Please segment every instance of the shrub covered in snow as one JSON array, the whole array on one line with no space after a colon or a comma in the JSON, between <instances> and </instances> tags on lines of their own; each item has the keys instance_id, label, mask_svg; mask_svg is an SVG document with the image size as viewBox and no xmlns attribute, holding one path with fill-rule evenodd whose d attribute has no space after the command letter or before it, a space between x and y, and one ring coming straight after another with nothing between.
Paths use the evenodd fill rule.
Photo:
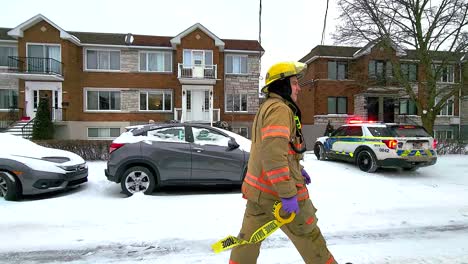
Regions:
<instances>
[{"instance_id":1,"label":"shrub covered in snow","mask_svg":"<svg viewBox=\"0 0 468 264\"><path fill-rule=\"evenodd\" d=\"M458 140L442 140L444 141L439 141L437 145L437 154L439 155L452 154L468 154L468 144L462 141Z\"/></svg>"}]
</instances>

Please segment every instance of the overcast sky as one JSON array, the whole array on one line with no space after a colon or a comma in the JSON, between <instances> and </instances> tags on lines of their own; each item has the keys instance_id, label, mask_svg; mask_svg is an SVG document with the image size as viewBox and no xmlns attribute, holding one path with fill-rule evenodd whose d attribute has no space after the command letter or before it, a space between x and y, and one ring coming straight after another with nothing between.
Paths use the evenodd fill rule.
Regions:
<instances>
[{"instance_id":1,"label":"overcast sky","mask_svg":"<svg viewBox=\"0 0 468 264\"><path fill-rule=\"evenodd\" d=\"M12 1L2 1L1 6L0 27L14 27L40 13L47 17L64 30L72 31L118 33L127 33L166 36L175 36L196 23L200 23L221 39L259 39L259 0L147 0L81 0L77 1L59 0L16 0ZM320 44L323 26L323 22L326 6L326 0L262 0L262 26L261 43L265 51L262 61L262 77L273 63L286 60L298 60L304 56L314 47ZM335 29L338 12L335 0L330 0L328 15L325 44L333 44L330 35Z\"/></svg>"}]
</instances>

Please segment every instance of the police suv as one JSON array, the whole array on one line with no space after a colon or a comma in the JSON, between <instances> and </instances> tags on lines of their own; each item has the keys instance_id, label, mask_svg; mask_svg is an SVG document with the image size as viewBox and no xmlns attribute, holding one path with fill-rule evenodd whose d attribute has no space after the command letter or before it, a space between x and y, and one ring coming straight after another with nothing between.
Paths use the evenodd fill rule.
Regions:
<instances>
[{"instance_id":1,"label":"police suv","mask_svg":"<svg viewBox=\"0 0 468 264\"><path fill-rule=\"evenodd\" d=\"M423 127L416 125L412 125L366 122L357 121L344 125L340 127L328 136L319 137L314 146L314 152L318 160L333 159L348 161L356 164L363 171L371 173L376 171L380 167L401 168L405 170L415 170L420 167L433 165L437 162L436 147L437 141L431 137Z\"/></svg>"}]
</instances>

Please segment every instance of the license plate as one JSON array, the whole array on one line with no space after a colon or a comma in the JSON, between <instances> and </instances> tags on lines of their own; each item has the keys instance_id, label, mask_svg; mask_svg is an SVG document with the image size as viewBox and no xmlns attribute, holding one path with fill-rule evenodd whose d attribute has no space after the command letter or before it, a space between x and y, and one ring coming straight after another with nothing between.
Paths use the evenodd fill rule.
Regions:
<instances>
[{"instance_id":1,"label":"license plate","mask_svg":"<svg viewBox=\"0 0 468 264\"><path fill-rule=\"evenodd\" d=\"M422 143L413 143L413 148L416 149L421 149L422 147Z\"/></svg>"}]
</instances>

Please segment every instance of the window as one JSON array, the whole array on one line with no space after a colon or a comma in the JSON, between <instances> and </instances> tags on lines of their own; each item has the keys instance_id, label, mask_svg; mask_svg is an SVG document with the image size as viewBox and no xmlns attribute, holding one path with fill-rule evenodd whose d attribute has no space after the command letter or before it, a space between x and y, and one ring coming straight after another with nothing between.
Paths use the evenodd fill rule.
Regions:
<instances>
[{"instance_id":1,"label":"window","mask_svg":"<svg viewBox=\"0 0 468 264\"><path fill-rule=\"evenodd\" d=\"M347 114L347 97L328 97L328 114Z\"/></svg>"},{"instance_id":2,"label":"window","mask_svg":"<svg viewBox=\"0 0 468 264\"><path fill-rule=\"evenodd\" d=\"M247 106L247 94L226 94L226 112L246 112L248 111Z\"/></svg>"},{"instance_id":3,"label":"window","mask_svg":"<svg viewBox=\"0 0 468 264\"><path fill-rule=\"evenodd\" d=\"M248 128L246 127L235 127L237 128L233 128L233 132L242 136L248 138Z\"/></svg>"},{"instance_id":4,"label":"window","mask_svg":"<svg viewBox=\"0 0 468 264\"><path fill-rule=\"evenodd\" d=\"M88 90L86 93L87 110L120 110L120 91L92 91Z\"/></svg>"},{"instance_id":5,"label":"window","mask_svg":"<svg viewBox=\"0 0 468 264\"><path fill-rule=\"evenodd\" d=\"M414 125L390 125L392 126L388 126L388 127L396 137L431 137L426 131L423 127Z\"/></svg>"},{"instance_id":6,"label":"window","mask_svg":"<svg viewBox=\"0 0 468 264\"><path fill-rule=\"evenodd\" d=\"M115 138L119 136L120 134L120 128L88 128L88 138Z\"/></svg>"},{"instance_id":7,"label":"window","mask_svg":"<svg viewBox=\"0 0 468 264\"><path fill-rule=\"evenodd\" d=\"M191 109L191 92L192 91L188 90L186 92L186 107L187 111L190 111Z\"/></svg>"},{"instance_id":8,"label":"window","mask_svg":"<svg viewBox=\"0 0 468 264\"><path fill-rule=\"evenodd\" d=\"M120 70L120 51L93 50L86 50L86 70Z\"/></svg>"},{"instance_id":9,"label":"window","mask_svg":"<svg viewBox=\"0 0 468 264\"><path fill-rule=\"evenodd\" d=\"M9 66L8 63L8 56L18 56L17 53L17 48L15 47L10 47L0 46L0 67L3 66Z\"/></svg>"},{"instance_id":10,"label":"window","mask_svg":"<svg viewBox=\"0 0 468 264\"><path fill-rule=\"evenodd\" d=\"M0 89L0 109L18 108L18 91L14 89Z\"/></svg>"},{"instance_id":11,"label":"window","mask_svg":"<svg viewBox=\"0 0 468 264\"><path fill-rule=\"evenodd\" d=\"M332 133L331 136L335 137L340 136L346 136L346 127L341 127L339 128Z\"/></svg>"},{"instance_id":12,"label":"window","mask_svg":"<svg viewBox=\"0 0 468 264\"><path fill-rule=\"evenodd\" d=\"M242 55L227 55L226 58L226 73L231 74L246 74L248 73L247 66L247 58L249 57Z\"/></svg>"},{"instance_id":13,"label":"window","mask_svg":"<svg viewBox=\"0 0 468 264\"><path fill-rule=\"evenodd\" d=\"M61 62L61 50L60 45L43 45L31 44L27 43L27 70L31 72L52 72L60 74L62 69Z\"/></svg>"},{"instance_id":14,"label":"window","mask_svg":"<svg viewBox=\"0 0 468 264\"><path fill-rule=\"evenodd\" d=\"M141 52L140 55L140 71L155 72L171 72L172 70L172 53L170 52Z\"/></svg>"},{"instance_id":15,"label":"window","mask_svg":"<svg viewBox=\"0 0 468 264\"><path fill-rule=\"evenodd\" d=\"M362 130L363 129L359 126L348 126L346 132L346 136L361 136L363 135Z\"/></svg>"},{"instance_id":16,"label":"window","mask_svg":"<svg viewBox=\"0 0 468 264\"><path fill-rule=\"evenodd\" d=\"M368 67L368 71L369 79L385 80L386 79L393 77L392 66L391 62L378 60L370 60L369 63Z\"/></svg>"},{"instance_id":17,"label":"window","mask_svg":"<svg viewBox=\"0 0 468 264\"><path fill-rule=\"evenodd\" d=\"M167 127L165 128L161 128L153 130L147 132L148 137L152 140L159 141L175 142L180 143L187 143L185 137L185 128L183 127Z\"/></svg>"},{"instance_id":18,"label":"window","mask_svg":"<svg viewBox=\"0 0 468 264\"><path fill-rule=\"evenodd\" d=\"M445 104L442 108L439 114L439 115L448 116L453 116L454 114L454 101L453 97L448 100L447 100ZM436 98L436 104L441 100Z\"/></svg>"},{"instance_id":19,"label":"window","mask_svg":"<svg viewBox=\"0 0 468 264\"><path fill-rule=\"evenodd\" d=\"M195 65L202 65L207 66L204 68L211 68L213 64L213 52L210 50L184 50L183 55L183 63L184 67L189 67Z\"/></svg>"},{"instance_id":20,"label":"window","mask_svg":"<svg viewBox=\"0 0 468 264\"><path fill-rule=\"evenodd\" d=\"M433 66L433 73L435 77L436 81L440 82L453 83L454 81L454 66L452 65L447 65L443 66L439 64L435 64L437 65Z\"/></svg>"},{"instance_id":21,"label":"window","mask_svg":"<svg viewBox=\"0 0 468 264\"><path fill-rule=\"evenodd\" d=\"M386 127L367 127L371 134L375 137L389 137L394 136L394 135L390 129Z\"/></svg>"},{"instance_id":22,"label":"window","mask_svg":"<svg viewBox=\"0 0 468 264\"><path fill-rule=\"evenodd\" d=\"M414 101L409 99L400 99L399 104L399 114L402 115L417 115L417 107Z\"/></svg>"},{"instance_id":23,"label":"window","mask_svg":"<svg viewBox=\"0 0 468 264\"><path fill-rule=\"evenodd\" d=\"M172 111L172 90L160 90L158 91L150 91L140 92L140 111Z\"/></svg>"},{"instance_id":24,"label":"window","mask_svg":"<svg viewBox=\"0 0 468 264\"><path fill-rule=\"evenodd\" d=\"M416 64L402 63L400 66L402 77L406 80L411 82L412 81L417 81L418 77L417 74L418 70L417 70L418 68Z\"/></svg>"},{"instance_id":25,"label":"window","mask_svg":"<svg viewBox=\"0 0 468 264\"><path fill-rule=\"evenodd\" d=\"M210 107L210 101L209 92L207 89L204 93L204 109L205 111L209 111Z\"/></svg>"},{"instance_id":26,"label":"window","mask_svg":"<svg viewBox=\"0 0 468 264\"><path fill-rule=\"evenodd\" d=\"M348 64L347 62L339 61L329 61L328 64L328 79L335 80L341 80L348 79Z\"/></svg>"},{"instance_id":27,"label":"window","mask_svg":"<svg viewBox=\"0 0 468 264\"><path fill-rule=\"evenodd\" d=\"M223 135L215 131L205 128L192 127L193 135L195 144L203 145L207 144L209 145L228 146L228 141L229 143L230 138Z\"/></svg>"},{"instance_id":28,"label":"window","mask_svg":"<svg viewBox=\"0 0 468 264\"><path fill-rule=\"evenodd\" d=\"M434 133L434 137L438 140L442 140L453 139L453 131L449 130L435 130Z\"/></svg>"}]
</instances>

